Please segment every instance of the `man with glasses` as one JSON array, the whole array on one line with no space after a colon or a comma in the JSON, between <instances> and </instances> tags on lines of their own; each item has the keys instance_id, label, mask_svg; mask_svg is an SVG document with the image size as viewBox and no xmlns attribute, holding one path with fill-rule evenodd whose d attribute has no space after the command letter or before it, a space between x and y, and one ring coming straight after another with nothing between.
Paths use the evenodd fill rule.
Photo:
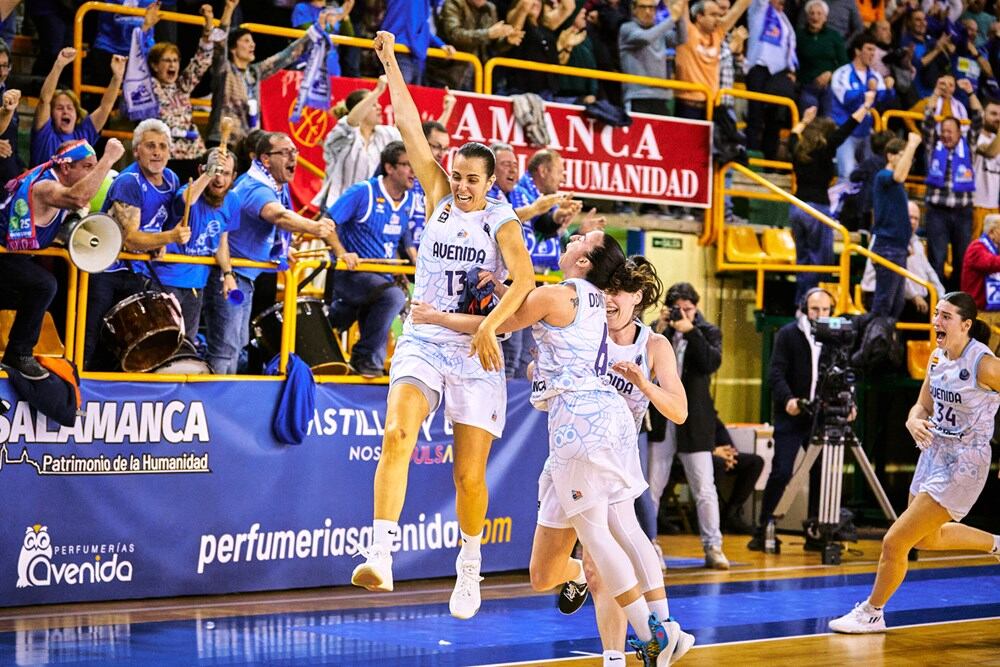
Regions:
<instances>
[{"instance_id":1,"label":"man with glasses","mask_svg":"<svg viewBox=\"0 0 1000 667\"><path fill-rule=\"evenodd\" d=\"M293 208L288 184L294 178L298 151L288 134L274 132L265 134L258 144L259 153L248 171L231 191L239 203L238 220L229 234L230 257L266 262L275 262L280 269L286 266L293 232L310 234L330 243L334 224L326 216L315 222L296 213ZM249 326L253 303L254 281L265 269L234 267L234 276L237 288L246 296L242 303L218 311L210 326L219 332L208 340L208 356L214 372L218 374L236 374L239 354L249 341ZM216 267L209 279L209 283L222 277Z\"/></svg>"},{"instance_id":2,"label":"man with glasses","mask_svg":"<svg viewBox=\"0 0 1000 667\"><path fill-rule=\"evenodd\" d=\"M395 141L386 146L380 157L383 174L350 186L327 212L336 226L331 239L334 254L347 265L347 270L332 273L332 297L330 320L333 327L343 331L355 321L359 321L360 338L353 348L349 362L352 371L369 379L383 376L389 330L393 320L403 308L407 295L395 282L392 275L353 271L357 264L367 258L390 259L396 257L401 243L405 248L412 264L416 263L416 251L409 239L409 222L413 207L412 189L415 178L402 141Z\"/></svg>"},{"instance_id":3,"label":"man with glasses","mask_svg":"<svg viewBox=\"0 0 1000 667\"><path fill-rule=\"evenodd\" d=\"M18 114L15 109L5 132L0 133L0 183L5 183L21 174L26 167L17 150L17 138L19 122ZM11 69L11 52L6 42L0 41L0 98L7 91L6 81Z\"/></svg>"},{"instance_id":4,"label":"man with glasses","mask_svg":"<svg viewBox=\"0 0 1000 667\"><path fill-rule=\"evenodd\" d=\"M655 25L656 11L659 4L656 0L637 0L633 7L633 19L622 25L619 34L619 45L622 73L665 79L670 78L667 60L668 51L687 40L685 22L677 20L686 12L687 0L676 1L670 5L670 17ZM623 87L626 109L630 112L639 112L660 115L670 115L669 103L672 98L671 89L625 83Z\"/></svg>"}]
</instances>

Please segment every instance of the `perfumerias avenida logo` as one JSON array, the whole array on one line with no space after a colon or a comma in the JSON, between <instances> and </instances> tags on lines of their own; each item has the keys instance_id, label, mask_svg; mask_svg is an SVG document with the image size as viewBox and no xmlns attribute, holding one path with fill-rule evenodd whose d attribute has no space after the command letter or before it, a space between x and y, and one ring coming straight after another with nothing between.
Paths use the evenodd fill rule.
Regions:
<instances>
[{"instance_id":1,"label":"perfumerias avenida logo","mask_svg":"<svg viewBox=\"0 0 1000 667\"><path fill-rule=\"evenodd\" d=\"M130 542L92 542L84 544L53 544L47 525L35 524L26 527L17 564L17 588L63 585L91 585L132 581L134 567L130 559L136 547Z\"/></svg>"}]
</instances>

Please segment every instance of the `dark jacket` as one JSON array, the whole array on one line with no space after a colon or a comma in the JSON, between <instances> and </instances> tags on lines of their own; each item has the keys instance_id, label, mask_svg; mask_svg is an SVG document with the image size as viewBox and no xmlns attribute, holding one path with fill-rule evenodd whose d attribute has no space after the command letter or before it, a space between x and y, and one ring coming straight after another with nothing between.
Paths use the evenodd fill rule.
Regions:
<instances>
[{"instance_id":1,"label":"dark jacket","mask_svg":"<svg viewBox=\"0 0 1000 667\"><path fill-rule=\"evenodd\" d=\"M710 377L720 368L722 357L722 334L719 328L705 320L700 311L695 315L694 328L683 336L687 342L681 372L681 380L687 396L688 406L688 417L685 423L677 427L677 451L683 453L712 451L716 445L715 436L716 414L710 390ZM661 333L671 341L675 332L670 325ZM651 407L651 417L656 416L665 423L665 419Z\"/></svg>"},{"instance_id":2,"label":"dark jacket","mask_svg":"<svg viewBox=\"0 0 1000 667\"><path fill-rule=\"evenodd\" d=\"M794 321L780 328L774 338L771 363L768 377L773 399L773 418L775 430L788 431L808 431L811 425L811 419L806 415L791 416L785 410L786 402L792 398L808 398L812 379L812 356L810 347L805 335L798 327L798 322Z\"/></svg>"}]
</instances>

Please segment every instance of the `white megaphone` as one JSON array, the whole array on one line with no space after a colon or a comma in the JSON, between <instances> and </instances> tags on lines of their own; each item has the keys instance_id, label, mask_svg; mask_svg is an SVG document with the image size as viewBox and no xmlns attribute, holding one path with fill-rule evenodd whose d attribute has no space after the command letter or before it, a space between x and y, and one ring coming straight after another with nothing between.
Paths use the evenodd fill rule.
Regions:
<instances>
[{"instance_id":1,"label":"white megaphone","mask_svg":"<svg viewBox=\"0 0 1000 667\"><path fill-rule=\"evenodd\" d=\"M111 216L103 213L94 213L81 218L72 217L65 222L59 236L66 246L71 260L79 269L88 273L101 273L113 264L122 248L124 237L121 227Z\"/></svg>"}]
</instances>

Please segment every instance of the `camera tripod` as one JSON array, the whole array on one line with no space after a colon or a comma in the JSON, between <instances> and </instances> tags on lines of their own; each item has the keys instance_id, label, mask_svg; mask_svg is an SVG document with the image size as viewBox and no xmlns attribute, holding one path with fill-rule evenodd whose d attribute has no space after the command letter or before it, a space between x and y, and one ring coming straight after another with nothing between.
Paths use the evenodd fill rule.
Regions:
<instances>
[{"instance_id":1,"label":"camera tripod","mask_svg":"<svg viewBox=\"0 0 1000 667\"><path fill-rule=\"evenodd\" d=\"M788 510L817 459L822 455L818 524L823 545L822 562L826 565L840 565L843 545L832 539L839 523L845 446L850 449L869 486L879 503L886 518L895 521L897 517L856 435L844 418L835 418L844 424L824 425L814 429L802 463L793 475L774 512L775 516L783 516Z\"/></svg>"}]
</instances>

